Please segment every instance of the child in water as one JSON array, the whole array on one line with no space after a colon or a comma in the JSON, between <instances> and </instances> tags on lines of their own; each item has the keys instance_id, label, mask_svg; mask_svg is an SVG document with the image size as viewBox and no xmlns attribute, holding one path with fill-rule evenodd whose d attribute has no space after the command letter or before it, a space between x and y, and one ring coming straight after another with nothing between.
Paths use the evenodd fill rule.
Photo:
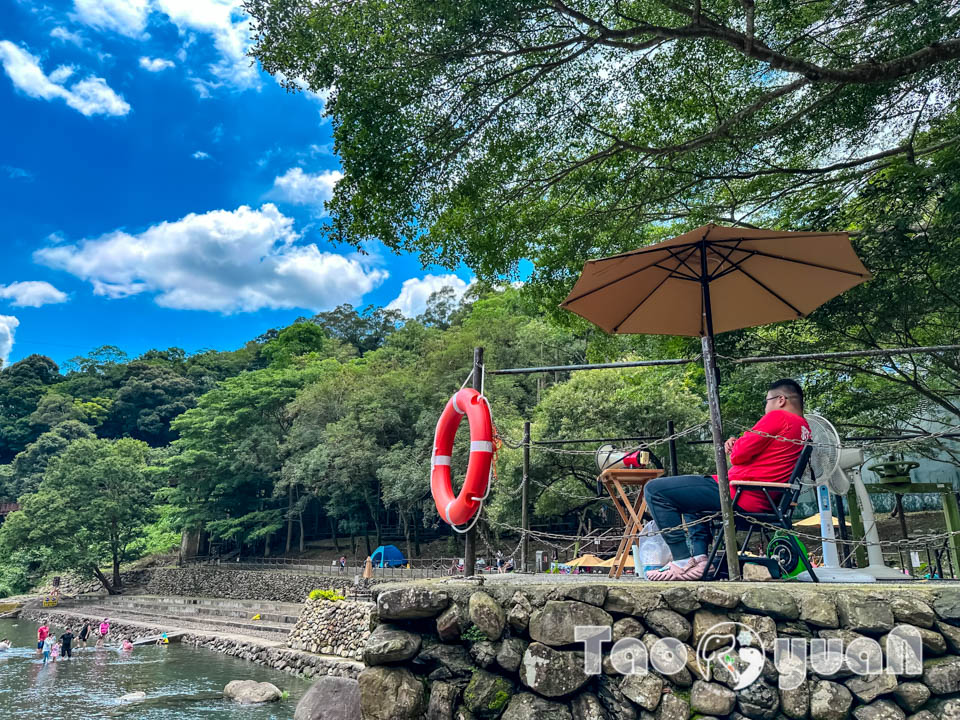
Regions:
<instances>
[{"instance_id":1,"label":"child in water","mask_svg":"<svg viewBox=\"0 0 960 720\"><path fill-rule=\"evenodd\" d=\"M124 639L122 643L122 648L124 651L128 651L132 650L134 646L129 637Z\"/></svg>"},{"instance_id":2,"label":"child in water","mask_svg":"<svg viewBox=\"0 0 960 720\"><path fill-rule=\"evenodd\" d=\"M56 662L60 655L61 646L59 642L57 641L53 635L49 637L54 638L51 646L50 655L51 661Z\"/></svg>"},{"instance_id":3,"label":"child in water","mask_svg":"<svg viewBox=\"0 0 960 720\"><path fill-rule=\"evenodd\" d=\"M48 635L44 640L42 644L42 650L43 664L45 665L50 658L53 645L54 645L54 641L52 636Z\"/></svg>"}]
</instances>

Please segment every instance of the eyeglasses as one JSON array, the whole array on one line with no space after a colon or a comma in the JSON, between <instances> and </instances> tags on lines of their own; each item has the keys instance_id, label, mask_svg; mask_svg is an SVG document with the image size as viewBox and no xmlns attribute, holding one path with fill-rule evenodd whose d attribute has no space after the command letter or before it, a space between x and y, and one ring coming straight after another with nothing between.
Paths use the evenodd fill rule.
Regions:
<instances>
[{"instance_id":1,"label":"eyeglasses","mask_svg":"<svg viewBox=\"0 0 960 720\"><path fill-rule=\"evenodd\" d=\"M790 398L796 398L796 395L775 395L777 396L766 397L764 403L764 411L767 405L770 401L775 400L779 398L789 399Z\"/></svg>"}]
</instances>

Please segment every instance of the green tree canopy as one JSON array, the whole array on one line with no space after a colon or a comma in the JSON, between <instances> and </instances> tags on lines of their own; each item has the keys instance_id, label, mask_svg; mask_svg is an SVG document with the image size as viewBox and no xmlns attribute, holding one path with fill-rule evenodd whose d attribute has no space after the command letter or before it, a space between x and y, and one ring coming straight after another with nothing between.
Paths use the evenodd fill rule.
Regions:
<instances>
[{"instance_id":1,"label":"green tree canopy","mask_svg":"<svg viewBox=\"0 0 960 720\"><path fill-rule=\"evenodd\" d=\"M313 91L328 90L336 148L345 170L330 204L334 236L357 244L371 237L454 267L463 262L485 279L516 271L520 259L535 260L535 279L548 284L564 278L587 258L643 244L676 220L695 225L707 220L767 225L807 196L838 203L899 158L915 159L957 142L957 134L919 135L955 104L960 88L960 19L951 3L841 0L796 3L717 0L550 0L476 0L456 3L413 0L246 0L254 21L256 57L291 90L303 82Z\"/></svg>"}]
</instances>

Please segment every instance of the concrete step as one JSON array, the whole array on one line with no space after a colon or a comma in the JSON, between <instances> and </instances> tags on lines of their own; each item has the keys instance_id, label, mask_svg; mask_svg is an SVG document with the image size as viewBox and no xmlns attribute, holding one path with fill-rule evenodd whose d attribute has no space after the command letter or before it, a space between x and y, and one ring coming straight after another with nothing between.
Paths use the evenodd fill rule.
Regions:
<instances>
[{"instance_id":1,"label":"concrete step","mask_svg":"<svg viewBox=\"0 0 960 720\"><path fill-rule=\"evenodd\" d=\"M78 597L76 602L83 603L125 605L129 603L158 603L172 607L213 608L224 610L237 610L251 615L265 612L281 615L298 616L303 607L302 603L292 603L257 600L241 600L226 598L192 597L188 596L122 595L118 596L91 595Z\"/></svg>"},{"instance_id":2,"label":"concrete step","mask_svg":"<svg viewBox=\"0 0 960 720\"><path fill-rule=\"evenodd\" d=\"M267 634L281 638L287 637L294 625L248 620L244 621L213 616L195 615L183 615L159 611L150 611L116 607L112 605L91 605L82 608L83 611L96 617L126 618L146 623L152 622L158 625L176 625L186 623L205 626L214 625L227 629L232 632L241 633L250 632Z\"/></svg>"},{"instance_id":3,"label":"concrete step","mask_svg":"<svg viewBox=\"0 0 960 720\"><path fill-rule=\"evenodd\" d=\"M286 624L295 625L299 617L299 608L295 608L293 612L274 612L269 606L263 609L234 608L202 605L190 605L179 603L171 603L161 600L149 600L139 601L131 598L122 602L101 603L100 607L112 607L117 608L115 612L136 611L187 617L202 617L214 619L229 619L250 620L256 615L260 615L260 620L281 625Z\"/></svg>"}]
</instances>

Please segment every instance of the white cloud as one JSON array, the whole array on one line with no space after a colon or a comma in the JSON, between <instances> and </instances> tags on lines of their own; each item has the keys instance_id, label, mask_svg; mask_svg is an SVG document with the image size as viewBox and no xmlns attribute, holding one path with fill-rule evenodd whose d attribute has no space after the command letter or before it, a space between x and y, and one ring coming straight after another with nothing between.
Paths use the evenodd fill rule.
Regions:
<instances>
[{"instance_id":1,"label":"white cloud","mask_svg":"<svg viewBox=\"0 0 960 720\"><path fill-rule=\"evenodd\" d=\"M223 312L254 311L264 308L305 308L315 311L358 300L389 276L360 255L345 256L321 251L313 244L299 245L292 219L283 215L273 204L265 204L259 209L242 206L233 211L216 210L154 225L135 235L120 230L74 244L60 244L35 251L35 261L68 272L91 283L95 293L115 299L146 292L156 293L155 303L165 307Z\"/></svg>"},{"instance_id":2,"label":"white cloud","mask_svg":"<svg viewBox=\"0 0 960 720\"><path fill-rule=\"evenodd\" d=\"M149 0L74 0L74 13L77 20L89 26L99 29L111 30L132 38L141 37L146 27L149 11Z\"/></svg>"},{"instance_id":3,"label":"white cloud","mask_svg":"<svg viewBox=\"0 0 960 720\"><path fill-rule=\"evenodd\" d=\"M56 84L61 85L70 77L74 74L74 68L71 66L62 66L57 67L54 71L50 73L49 78L50 81Z\"/></svg>"},{"instance_id":4,"label":"white cloud","mask_svg":"<svg viewBox=\"0 0 960 720\"><path fill-rule=\"evenodd\" d=\"M3 165L1 168L8 178L13 180L18 179L22 179L29 181L33 179L33 174L23 168L7 165Z\"/></svg>"},{"instance_id":5,"label":"white cloud","mask_svg":"<svg viewBox=\"0 0 960 720\"><path fill-rule=\"evenodd\" d=\"M387 305L387 309L397 309L406 317L414 317L423 313L427 302L431 294L446 287L451 287L458 298L462 297L473 282L468 283L453 274L439 275L428 274L422 278L411 278L404 281L400 293L397 298Z\"/></svg>"},{"instance_id":6,"label":"white cloud","mask_svg":"<svg viewBox=\"0 0 960 720\"><path fill-rule=\"evenodd\" d=\"M156 73L175 66L175 63L169 60L161 58L150 58L146 56L141 56L139 59L139 66L147 71Z\"/></svg>"},{"instance_id":7,"label":"white cloud","mask_svg":"<svg viewBox=\"0 0 960 720\"><path fill-rule=\"evenodd\" d=\"M191 33L200 33L210 36L220 57L217 62L209 66L210 73L218 80L242 89L260 87L259 72L246 53L250 45L249 17L243 12L242 0L74 0L74 14L76 19L95 28L110 30L135 38L143 35L149 23L151 13L156 13L175 25L187 41L185 47L191 43ZM209 93L209 86L198 86L198 90Z\"/></svg>"},{"instance_id":8,"label":"white cloud","mask_svg":"<svg viewBox=\"0 0 960 720\"><path fill-rule=\"evenodd\" d=\"M71 32L62 26L58 26L51 29L50 36L65 43L71 43L79 47L83 47L83 38L79 33Z\"/></svg>"},{"instance_id":9,"label":"white cloud","mask_svg":"<svg viewBox=\"0 0 960 720\"><path fill-rule=\"evenodd\" d=\"M14 343L14 338L15 330L19 324L19 320L13 316L0 315L0 367L6 366L11 351Z\"/></svg>"},{"instance_id":10,"label":"white cloud","mask_svg":"<svg viewBox=\"0 0 960 720\"><path fill-rule=\"evenodd\" d=\"M202 160L209 159L211 156L207 153L203 151L198 150L192 154L193 159Z\"/></svg>"},{"instance_id":11,"label":"white cloud","mask_svg":"<svg viewBox=\"0 0 960 720\"><path fill-rule=\"evenodd\" d=\"M334 187L343 176L341 172L336 170L329 170L316 174L305 173L301 168L295 167L290 169L284 174L275 178L272 195L281 200L295 204L316 206L322 208L324 203L331 199Z\"/></svg>"},{"instance_id":12,"label":"white cloud","mask_svg":"<svg viewBox=\"0 0 960 720\"><path fill-rule=\"evenodd\" d=\"M5 286L0 284L0 298L12 300L12 306L29 307L39 307L46 304L55 304L65 302L68 298L67 294L59 290L49 283L42 281L19 281Z\"/></svg>"},{"instance_id":13,"label":"white cloud","mask_svg":"<svg viewBox=\"0 0 960 720\"><path fill-rule=\"evenodd\" d=\"M73 73L72 69L64 66L57 68L49 77L43 72L38 59L22 48L3 39L0 43L0 62L15 86L30 97L47 100L62 99L69 106L87 116L102 114L116 116L126 115L130 110L129 104L119 95L108 86L103 78L89 76L75 83L68 89L62 83Z\"/></svg>"}]
</instances>

